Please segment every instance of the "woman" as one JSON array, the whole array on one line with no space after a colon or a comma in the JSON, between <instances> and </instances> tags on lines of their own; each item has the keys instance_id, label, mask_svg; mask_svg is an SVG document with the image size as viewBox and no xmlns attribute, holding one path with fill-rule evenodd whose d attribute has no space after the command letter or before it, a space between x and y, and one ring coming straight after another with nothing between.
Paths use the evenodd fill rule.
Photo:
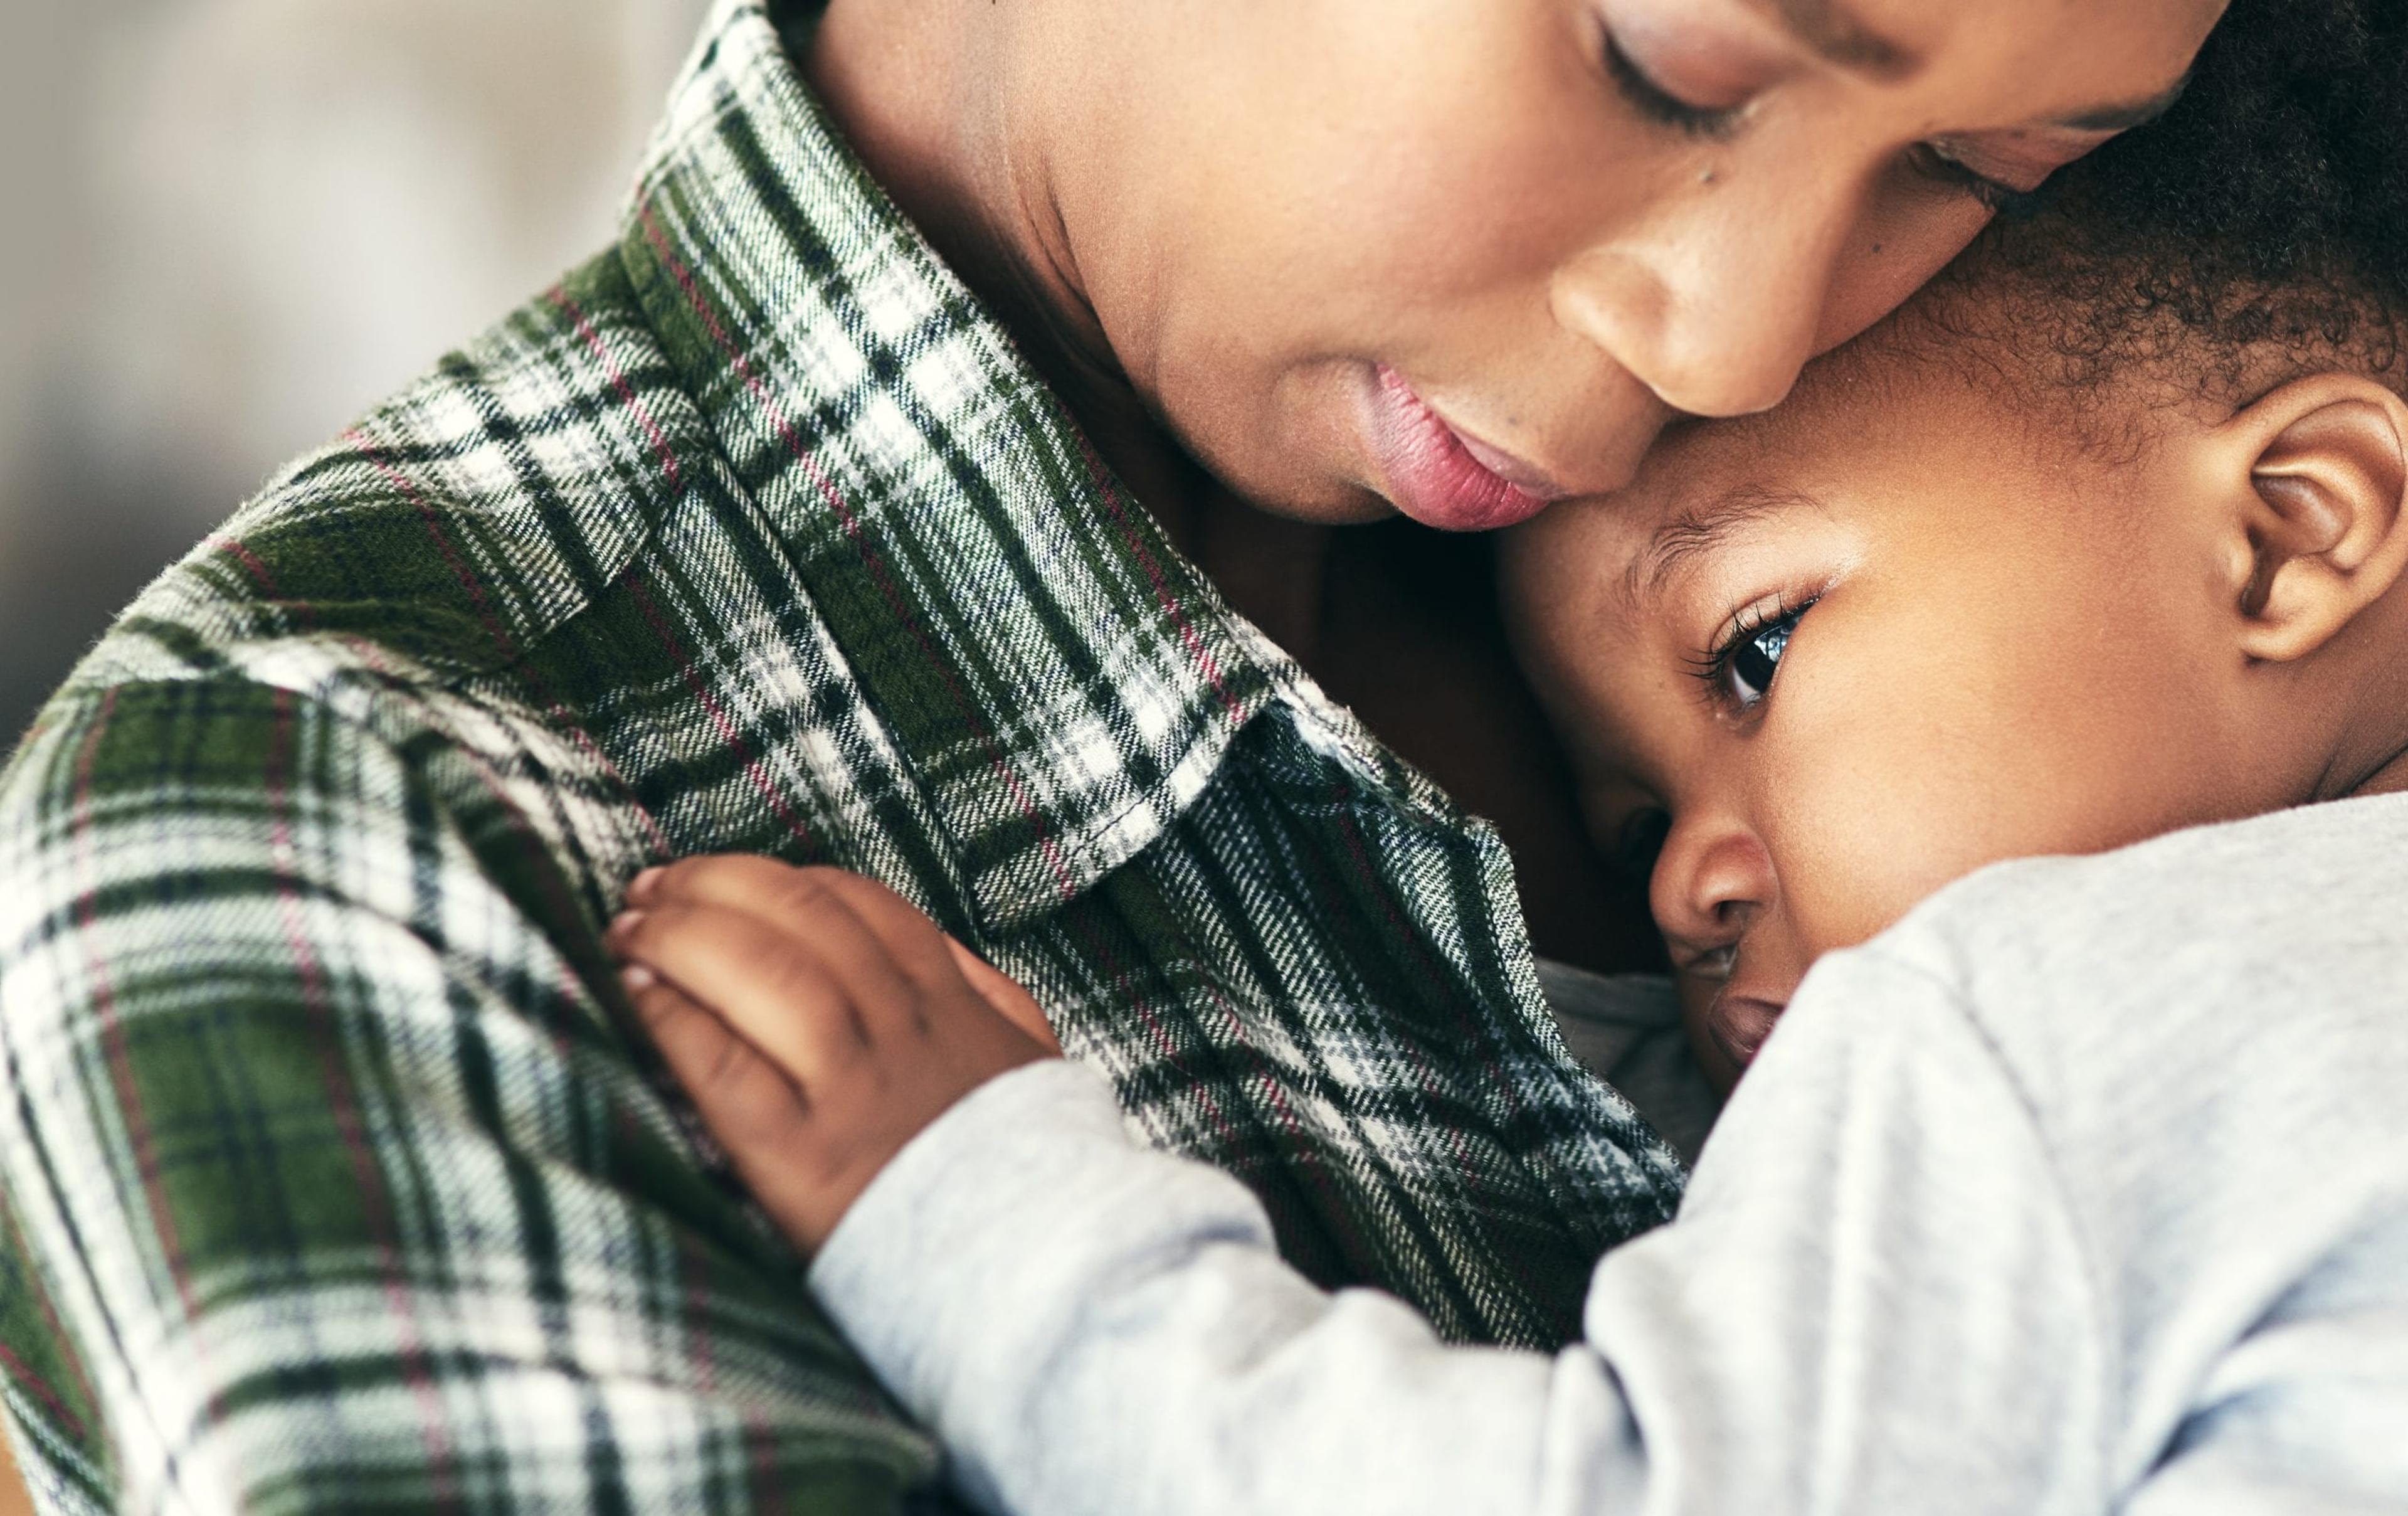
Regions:
<instances>
[{"instance_id":1,"label":"woman","mask_svg":"<svg viewBox=\"0 0 2408 1516\"><path fill-rule=\"evenodd\" d=\"M1607 968L1644 960L1644 920L1585 852L1552 754L1484 618L1442 614L1479 594L1478 556L1392 532L1335 539L1315 527L1398 513L1442 529L1505 524L1556 498L1612 490L1668 418L1758 411L1781 397L1803 359L1866 326L2064 163L2162 107L2217 5L2116 6L2076 17L2026 6L1686 4L1672 0L1215 7L1209 26L1181 7L939 7L842 1L790 7L795 52L882 182L1017 337L1108 461L1236 606L1512 844L1534 936L1547 955Z\"/></svg>"},{"instance_id":2,"label":"woman","mask_svg":"<svg viewBox=\"0 0 2408 1516\"><path fill-rule=\"evenodd\" d=\"M883 877L1037 994L1071 1052L1103 1067L1149 1136L1246 1176L1314 1279L1383 1283L1458 1338L1559 1340L1597 1252L1669 1214L1682 1170L1623 1102L1571 1063L1545 1019L1504 851L1272 645L1367 635L1320 605L1318 527L1398 511L1441 527L1491 527L1621 482L1668 417L1770 406L1807 359L1894 306L2015 195L2170 99L2218 7L2206 0L2067 7L2014 0L1252 0L1209 5L838 0L824 17L724 0L657 137L617 244L292 471L148 593L51 702L0 785L0 1025L8 1080L0 1148L21 1278L0 1307L21 1457L54 1505L893 1509L928 1497L935 1450L890 1413L658 1091L600 939L632 875L671 856L742 850Z\"/></svg>"}]
</instances>

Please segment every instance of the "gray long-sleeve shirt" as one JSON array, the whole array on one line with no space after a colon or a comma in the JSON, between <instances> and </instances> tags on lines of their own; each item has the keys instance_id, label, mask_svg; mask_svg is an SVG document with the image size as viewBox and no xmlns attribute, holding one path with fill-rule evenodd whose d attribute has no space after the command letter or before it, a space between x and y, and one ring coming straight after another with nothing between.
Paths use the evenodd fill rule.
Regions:
<instances>
[{"instance_id":1,"label":"gray long-sleeve shirt","mask_svg":"<svg viewBox=\"0 0 2408 1516\"><path fill-rule=\"evenodd\" d=\"M1818 964L1711 1137L1678 1220L1600 1262L1579 1341L1555 1356L1445 1347L1403 1306L1368 1291L1327 1295L1280 1263L1254 1198L1218 1172L1139 1148L1095 1075L1059 1061L1023 1069L979 1090L910 1145L866 1193L816 1262L812 1282L890 1388L948 1441L961 1485L985 1505L1027 1513L1705 1512L2358 1512L2408 1510L2408 798L2386 796L2181 834L2110 856L2008 864L1951 888L1876 942Z\"/></svg>"}]
</instances>

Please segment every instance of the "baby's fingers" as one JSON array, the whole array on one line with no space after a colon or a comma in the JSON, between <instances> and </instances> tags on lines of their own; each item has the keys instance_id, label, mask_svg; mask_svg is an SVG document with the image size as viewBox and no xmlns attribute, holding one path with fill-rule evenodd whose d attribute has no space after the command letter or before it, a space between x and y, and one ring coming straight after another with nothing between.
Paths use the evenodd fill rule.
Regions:
<instances>
[{"instance_id":1,"label":"baby's fingers","mask_svg":"<svg viewBox=\"0 0 2408 1516\"><path fill-rule=\"evenodd\" d=\"M790 931L868 933L890 949L922 945L932 953L937 928L916 908L876 881L825 865L795 865L756 854L699 855L645 870L630 883L628 904L640 910L675 904L719 907L761 916Z\"/></svg>"},{"instance_id":2,"label":"baby's fingers","mask_svg":"<svg viewBox=\"0 0 2408 1516\"><path fill-rule=\"evenodd\" d=\"M791 899L790 892L805 868L759 854L695 855L645 869L629 883L628 904L641 909L667 903L715 904L764 914L799 906L808 910L810 901Z\"/></svg>"},{"instance_id":3,"label":"baby's fingers","mask_svg":"<svg viewBox=\"0 0 2408 1516\"><path fill-rule=\"evenodd\" d=\"M868 1052L869 1039L848 986L823 960L815 946L747 913L666 904L622 916L611 927L608 944L616 954L650 971L715 1016L767 1056L808 1094L819 1084L850 1073Z\"/></svg>"},{"instance_id":4,"label":"baby's fingers","mask_svg":"<svg viewBox=\"0 0 2408 1516\"><path fill-rule=\"evenodd\" d=\"M669 1069L743 1180L780 1226L807 1248L815 1247L832 1226L824 1197L802 1180L810 1166L794 1160L811 1149L816 1137L808 1096L783 1071L724 1021L649 970L638 967L626 971L626 982L634 1007Z\"/></svg>"},{"instance_id":5,"label":"baby's fingers","mask_svg":"<svg viewBox=\"0 0 2408 1516\"><path fill-rule=\"evenodd\" d=\"M917 1015L918 994L948 985L954 976L938 927L914 906L877 881L829 867L791 865L755 854L693 857L644 873L630 887L629 902L640 911L682 906L743 912L810 945L824 969L846 986L855 1004L874 1018L881 1011Z\"/></svg>"}]
</instances>

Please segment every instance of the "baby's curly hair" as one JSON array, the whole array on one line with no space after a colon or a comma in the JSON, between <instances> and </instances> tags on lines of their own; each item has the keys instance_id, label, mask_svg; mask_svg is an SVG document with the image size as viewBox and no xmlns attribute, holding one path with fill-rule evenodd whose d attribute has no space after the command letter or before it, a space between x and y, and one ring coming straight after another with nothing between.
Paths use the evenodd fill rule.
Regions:
<instances>
[{"instance_id":1,"label":"baby's curly hair","mask_svg":"<svg viewBox=\"0 0 2408 1516\"><path fill-rule=\"evenodd\" d=\"M2342 363L2400 384L2403 329L2408 329L2408 0L2235 0L2200 54L2186 94L2162 120L2116 139L2060 174L2040 213L1994 224L1915 308L1954 335L2006 343L2019 366L2080 392L2140 369L2192 394L2208 385L2221 400L2244 399L2308 368Z\"/></svg>"}]
</instances>

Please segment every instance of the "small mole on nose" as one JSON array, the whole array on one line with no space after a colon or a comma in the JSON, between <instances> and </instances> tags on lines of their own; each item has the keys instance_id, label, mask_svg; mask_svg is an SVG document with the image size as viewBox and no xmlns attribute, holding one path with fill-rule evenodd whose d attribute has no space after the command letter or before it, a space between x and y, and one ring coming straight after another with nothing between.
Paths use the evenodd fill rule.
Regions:
<instances>
[{"instance_id":1,"label":"small mole on nose","mask_svg":"<svg viewBox=\"0 0 2408 1516\"><path fill-rule=\"evenodd\" d=\"M1699 184L1713 184L1716 179L1716 170L1711 167L1701 170L1698 179Z\"/></svg>"}]
</instances>

